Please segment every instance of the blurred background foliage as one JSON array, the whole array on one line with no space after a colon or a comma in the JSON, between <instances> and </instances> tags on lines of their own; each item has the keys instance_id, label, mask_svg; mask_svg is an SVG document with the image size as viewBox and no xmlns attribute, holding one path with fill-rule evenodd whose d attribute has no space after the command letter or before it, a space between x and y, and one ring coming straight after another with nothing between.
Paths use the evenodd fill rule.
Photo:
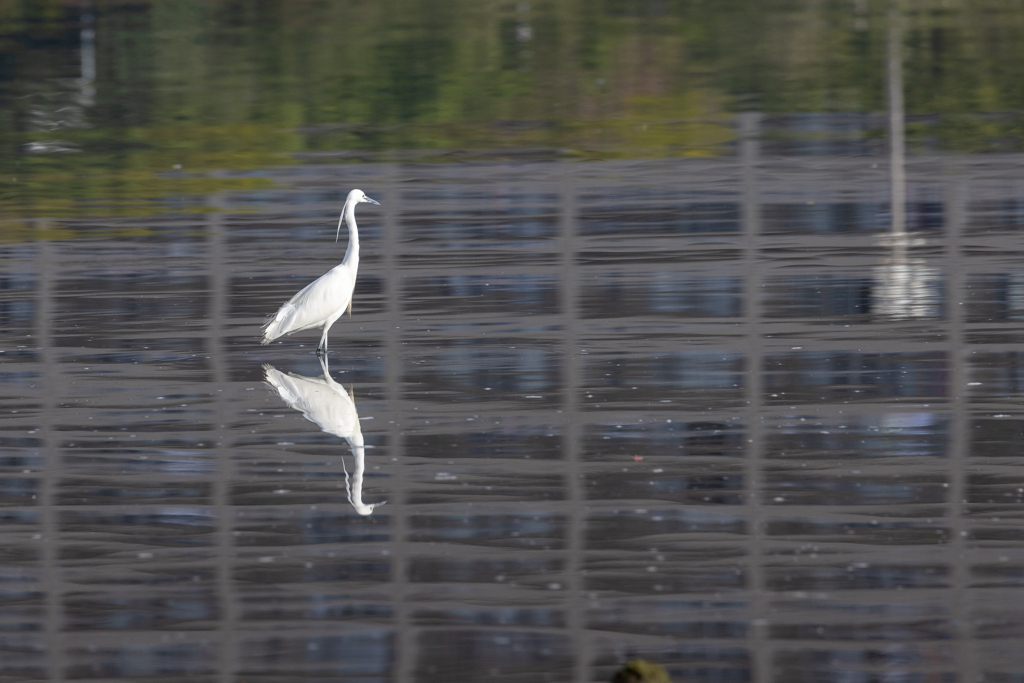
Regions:
<instances>
[{"instance_id":1,"label":"blurred background foliage","mask_svg":"<svg viewBox=\"0 0 1024 683\"><path fill-rule=\"evenodd\" d=\"M885 106L884 60L889 10L897 5L905 16L905 84L911 148L972 151L1019 151L1024 93L1024 0L814 0L536 0L517 2L459 0L0 0L0 205L9 217L132 214L168 211L170 198L261 186L260 169L288 163L376 158L444 158L458 152L515 150L580 158L669 157L732 153L735 113L810 114L881 112ZM880 116L855 135L883 137ZM206 210L204 206L172 201L174 210Z\"/></svg>"}]
</instances>

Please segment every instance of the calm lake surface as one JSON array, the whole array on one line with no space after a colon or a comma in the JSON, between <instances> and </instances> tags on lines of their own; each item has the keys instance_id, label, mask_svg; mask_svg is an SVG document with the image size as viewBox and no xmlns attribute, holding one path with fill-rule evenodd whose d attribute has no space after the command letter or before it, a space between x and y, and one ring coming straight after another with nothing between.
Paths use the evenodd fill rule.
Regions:
<instances>
[{"instance_id":1,"label":"calm lake surface","mask_svg":"<svg viewBox=\"0 0 1024 683\"><path fill-rule=\"evenodd\" d=\"M991 2L984 12L910 1L895 20L882 3L704 8L701 3L489 6L333 3L34 3L2 10L0 217L0 681L375 682L604 681L634 656L663 664L676 682L1011 683L1024 677L1024 161L1021 144L1022 5ZM342 260L346 241L332 239L346 193L357 186L383 206L359 206L361 263L352 312L332 327L328 368L316 359L317 331L260 346L260 327L283 301ZM905 228L896 229L884 90L889 19L899 22L906 96ZM330 33L365 47L366 64L336 61ZM801 36L807 54L777 55L787 36ZM380 74L377 88L353 75L361 69ZM355 34L345 17L361 16L367 32ZM744 45L756 20L765 35Z\"/></svg>"}]
</instances>

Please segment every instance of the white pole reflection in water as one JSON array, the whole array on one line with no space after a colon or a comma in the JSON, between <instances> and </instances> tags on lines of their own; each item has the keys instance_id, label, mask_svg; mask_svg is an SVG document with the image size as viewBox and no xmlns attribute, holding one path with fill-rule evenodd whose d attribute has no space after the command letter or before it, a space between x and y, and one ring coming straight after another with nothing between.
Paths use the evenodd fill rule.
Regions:
<instances>
[{"instance_id":1,"label":"white pole reflection in water","mask_svg":"<svg viewBox=\"0 0 1024 683\"><path fill-rule=\"evenodd\" d=\"M83 129L92 127L88 117L88 110L95 105L96 55L96 33L93 27L94 19L92 15L87 14L82 17L82 27L79 32L79 46L80 78L49 78L33 84L29 95L28 130L52 132L67 129ZM79 144L53 138L26 142L23 148L27 153L40 154L80 152Z\"/></svg>"},{"instance_id":2,"label":"white pole reflection in water","mask_svg":"<svg viewBox=\"0 0 1024 683\"><path fill-rule=\"evenodd\" d=\"M83 107L93 107L95 98L96 58L95 31L92 27L94 20L93 15L86 15L81 19L84 25L80 32L80 47L81 74L79 80L80 89L79 104Z\"/></svg>"},{"instance_id":3,"label":"white pole reflection in water","mask_svg":"<svg viewBox=\"0 0 1024 683\"><path fill-rule=\"evenodd\" d=\"M882 315L899 318L939 316L941 303L938 287L939 269L927 266L923 259L910 257L909 250L911 243L907 231L906 209L907 193L906 183L905 122L902 51L903 19L902 12L896 6L888 14L887 76L890 154L891 220L890 233L883 238L883 243L891 249L889 255L876 270L878 301L876 312ZM914 245L924 245L924 239L915 239Z\"/></svg>"},{"instance_id":4,"label":"white pole reflection in water","mask_svg":"<svg viewBox=\"0 0 1024 683\"><path fill-rule=\"evenodd\" d=\"M365 447L353 396L331 378L326 358L319 357L324 376L316 378L281 372L269 364L263 366L266 381L290 407L302 413L305 418L319 426L324 432L344 438L348 442L355 460L355 467L351 480L345 467L346 485L349 501L359 515L370 515L376 506L386 503L365 504L362 500L363 477L365 468Z\"/></svg>"},{"instance_id":5,"label":"white pole reflection in water","mask_svg":"<svg viewBox=\"0 0 1024 683\"><path fill-rule=\"evenodd\" d=\"M903 91L902 38L902 16L899 8L892 8L888 14L887 69L889 120L892 235L895 239L906 234L906 212L905 139L905 117Z\"/></svg>"}]
</instances>

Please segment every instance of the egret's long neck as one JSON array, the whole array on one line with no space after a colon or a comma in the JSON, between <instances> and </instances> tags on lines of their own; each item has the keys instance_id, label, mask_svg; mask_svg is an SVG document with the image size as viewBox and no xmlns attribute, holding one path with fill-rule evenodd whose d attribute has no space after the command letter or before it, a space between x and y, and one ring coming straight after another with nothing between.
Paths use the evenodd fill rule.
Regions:
<instances>
[{"instance_id":1,"label":"egret's long neck","mask_svg":"<svg viewBox=\"0 0 1024 683\"><path fill-rule=\"evenodd\" d=\"M352 448L355 462L355 469L353 475L353 483L350 502L358 509L364 506L362 499L363 478L365 469L365 451L364 446L360 445Z\"/></svg>"},{"instance_id":2,"label":"egret's long neck","mask_svg":"<svg viewBox=\"0 0 1024 683\"><path fill-rule=\"evenodd\" d=\"M355 468L350 482L346 471L346 485L349 501L358 514L365 516L371 514L375 506L363 503L362 499L363 479L365 468L365 451L361 432L357 427L357 431L349 441L355 461Z\"/></svg>"},{"instance_id":3,"label":"egret's long neck","mask_svg":"<svg viewBox=\"0 0 1024 683\"><path fill-rule=\"evenodd\" d=\"M359 248L358 231L354 213L356 202L348 202L343 211L343 218L348 227L349 233L349 237L347 249L343 260L343 264L350 265L358 265L359 257Z\"/></svg>"}]
</instances>

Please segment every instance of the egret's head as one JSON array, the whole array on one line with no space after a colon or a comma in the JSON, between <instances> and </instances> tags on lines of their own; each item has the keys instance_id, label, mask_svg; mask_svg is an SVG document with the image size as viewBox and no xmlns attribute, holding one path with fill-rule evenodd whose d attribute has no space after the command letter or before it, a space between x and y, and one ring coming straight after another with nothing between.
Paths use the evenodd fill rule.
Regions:
<instances>
[{"instance_id":1,"label":"egret's head","mask_svg":"<svg viewBox=\"0 0 1024 683\"><path fill-rule=\"evenodd\" d=\"M380 206L378 202L368 197L363 191L357 189L350 192L350 199L356 203L369 203Z\"/></svg>"},{"instance_id":2,"label":"egret's head","mask_svg":"<svg viewBox=\"0 0 1024 683\"><path fill-rule=\"evenodd\" d=\"M363 516L367 516L371 514L376 507L386 504L387 500L378 503L372 504L359 504L353 503L353 506L359 515Z\"/></svg>"},{"instance_id":3,"label":"egret's head","mask_svg":"<svg viewBox=\"0 0 1024 683\"><path fill-rule=\"evenodd\" d=\"M380 206L378 202L370 198L361 190L357 189L353 189L348 195L340 216L336 233L336 243L340 236L340 229L343 222L348 221L350 226L354 225L354 208L357 203L369 203Z\"/></svg>"}]
</instances>

